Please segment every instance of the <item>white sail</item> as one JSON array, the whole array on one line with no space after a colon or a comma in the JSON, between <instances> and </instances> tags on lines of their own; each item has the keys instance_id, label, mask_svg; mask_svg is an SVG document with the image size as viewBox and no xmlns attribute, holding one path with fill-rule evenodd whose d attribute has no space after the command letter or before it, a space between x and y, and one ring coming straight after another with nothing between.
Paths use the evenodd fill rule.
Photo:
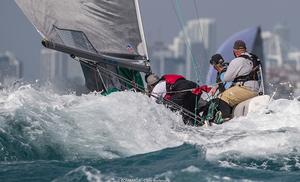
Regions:
<instances>
[{"instance_id":1,"label":"white sail","mask_svg":"<svg viewBox=\"0 0 300 182\"><path fill-rule=\"evenodd\" d=\"M86 51L93 53L107 53L110 55L117 55L121 54L130 55L138 55L144 59L147 59L147 50L143 33L137 0L15 0L17 4L43 37L49 41L67 46L73 48Z\"/></svg>"},{"instance_id":2,"label":"white sail","mask_svg":"<svg viewBox=\"0 0 300 182\"><path fill-rule=\"evenodd\" d=\"M148 56L139 7L138 0L14 0L44 39L43 43L46 47L70 54L75 58L81 62L82 69L86 80L86 85L91 91L95 90L99 91L103 90L106 91L113 87L122 90L129 84L118 76L121 69L127 68L130 76L134 76L137 71L149 72ZM136 81L135 78L126 78L132 81ZM142 80L141 80L139 85L143 85Z\"/></svg>"}]
</instances>

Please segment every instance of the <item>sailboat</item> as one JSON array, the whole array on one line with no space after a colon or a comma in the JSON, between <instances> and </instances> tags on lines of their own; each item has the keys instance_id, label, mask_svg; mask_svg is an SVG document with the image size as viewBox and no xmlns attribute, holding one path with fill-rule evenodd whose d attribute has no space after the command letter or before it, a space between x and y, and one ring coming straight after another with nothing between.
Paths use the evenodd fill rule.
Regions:
<instances>
[{"instance_id":1,"label":"sailboat","mask_svg":"<svg viewBox=\"0 0 300 182\"><path fill-rule=\"evenodd\" d=\"M42 43L45 47L66 53L76 60L80 62L84 75L87 88L91 91L98 91L105 95L115 91L119 91L132 89L146 93L141 75L141 73L150 74L151 70L143 28L141 15L138 0L39 0L15 0L15 1L43 38ZM198 121L201 119L194 113L174 103L171 103L172 107L176 108L181 111L188 117L192 118Z\"/></svg>"},{"instance_id":2,"label":"sailboat","mask_svg":"<svg viewBox=\"0 0 300 182\"><path fill-rule=\"evenodd\" d=\"M87 88L91 91L96 91L108 94L114 91L126 90L132 88L138 91L144 91L144 86L141 73L151 73L151 71L140 11L138 0L45 0L15 0L15 1L43 38L42 43L45 47L66 53L76 60L80 62L84 75ZM234 40L239 39L243 39L251 34L253 38L248 38L253 42L246 41L247 45L261 45L256 43L256 39L261 42L258 35L259 29L255 31L247 31L239 33L230 38L221 47L219 51L228 60L232 60L226 57L227 49L228 45L232 46ZM241 110L235 109L235 116L247 114L252 109L248 107L252 104L241 104ZM182 110L184 114L199 121L202 120L192 112L188 111L181 107L173 103L171 104ZM258 101L266 100L259 97ZM209 72L213 75L215 72Z\"/></svg>"},{"instance_id":3,"label":"sailboat","mask_svg":"<svg viewBox=\"0 0 300 182\"><path fill-rule=\"evenodd\" d=\"M138 0L73 0L14 0L21 9L43 38L42 43L45 47L66 53L76 60L80 62L85 79L86 86L91 91L97 91L105 93L109 93L116 90L122 90L130 88L134 88L138 90L144 90L144 85L140 72L147 73L151 72L148 55L139 6Z\"/></svg>"}]
</instances>

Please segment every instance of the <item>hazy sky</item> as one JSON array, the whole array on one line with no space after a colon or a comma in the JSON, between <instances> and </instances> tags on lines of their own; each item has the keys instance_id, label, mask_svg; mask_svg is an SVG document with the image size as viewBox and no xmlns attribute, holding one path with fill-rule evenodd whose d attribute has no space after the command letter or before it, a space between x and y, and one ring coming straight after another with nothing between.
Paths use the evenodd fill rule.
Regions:
<instances>
[{"instance_id":1,"label":"hazy sky","mask_svg":"<svg viewBox=\"0 0 300 182\"><path fill-rule=\"evenodd\" d=\"M299 14L300 0L210 0L140 0L141 9L146 37L149 43L158 40L162 40L166 42L171 42L173 37L177 35L181 28L173 7L172 2L179 2L180 12L184 20L194 19L198 17L197 10L200 17L216 18L217 26L217 46L219 46L226 38L234 33L246 28L260 25L263 30L270 30L278 23L282 23L290 29L292 44L299 48L300 37L298 34L300 31ZM40 45L41 38L20 10L16 5L13 0L1 0L0 5L0 52L8 50L14 53L19 59L23 61L25 69L25 78L30 79L35 79L38 75L38 69L41 44Z\"/></svg>"}]
</instances>

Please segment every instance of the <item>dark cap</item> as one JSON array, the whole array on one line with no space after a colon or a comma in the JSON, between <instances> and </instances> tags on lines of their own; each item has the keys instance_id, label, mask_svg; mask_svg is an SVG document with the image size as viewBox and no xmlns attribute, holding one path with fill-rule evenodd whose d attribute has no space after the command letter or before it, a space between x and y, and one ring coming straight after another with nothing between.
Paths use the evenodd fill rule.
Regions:
<instances>
[{"instance_id":1,"label":"dark cap","mask_svg":"<svg viewBox=\"0 0 300 182\"><path fill-rule=\"evenodd\" d=\"M210 60L210 64L213 65L218 64L222 64L224 61L223 57L219 54L216 54L212 56Z\"/></svg>"},{"instance_id":2,"label":"dark cap","mask_svg":"<svg viewBox=\"0 0 300 182\"><path fill-rule=\"evenodd\" d=\"M240 49L246 49L246 45L244 41L242 40L236 40L234 44L233 49L237 49L235 50Z\"/></svg>"}]
</instances>

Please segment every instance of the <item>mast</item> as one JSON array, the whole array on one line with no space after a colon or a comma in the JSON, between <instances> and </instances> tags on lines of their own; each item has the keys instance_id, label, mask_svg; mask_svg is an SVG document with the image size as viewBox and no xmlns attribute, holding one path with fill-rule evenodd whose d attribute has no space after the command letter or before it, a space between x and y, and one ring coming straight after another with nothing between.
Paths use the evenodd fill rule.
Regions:
<instances>
[{"instance_id":1,"label":"mast","mask_svg":"<svg viewBox=\"0 0 300 182\"><path fill-rule=\"evenodd\" d=\"M145 38L143 26L142 19L140 11L139 4L138 0L134 0L135 2L136 11L138 22L140 33L144 49L145 53L146 59L149 60L148 52L147 49L146 40Z\"/></svg>"}]
</instances>

